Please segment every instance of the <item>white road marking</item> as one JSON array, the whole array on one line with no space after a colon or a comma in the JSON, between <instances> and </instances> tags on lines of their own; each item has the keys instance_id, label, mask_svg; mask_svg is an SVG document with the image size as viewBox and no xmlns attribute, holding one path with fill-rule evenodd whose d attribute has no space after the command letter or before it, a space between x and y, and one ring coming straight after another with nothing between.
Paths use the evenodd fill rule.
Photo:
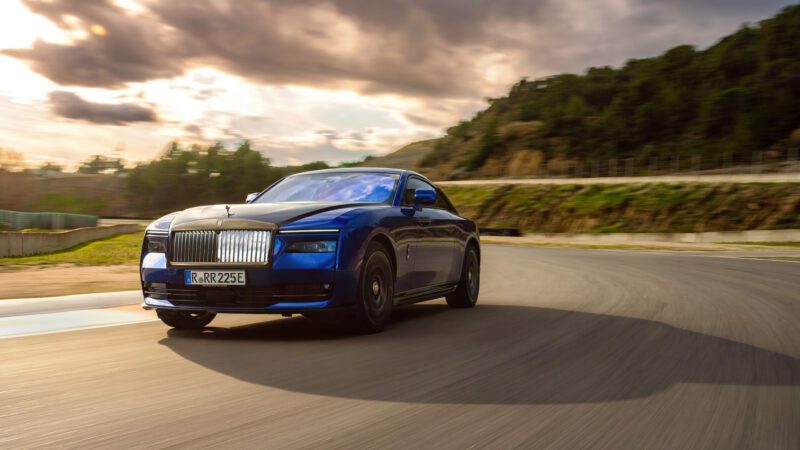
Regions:
<instances>
[{"instance_id":1,"label":"white road marking","mask_svg":"<svg viewBox=\"0 0 800 450\"><path fill-rule=\"evenodd\" d=\"M38 314L60 312L76 310L87 310L120 306L140 304L143 299L141 290L83 294L53 297L14 299L6 299L0 300L0 317Z\"/></svg>"},{"instance_id":2,"label":"white road marking","mask_svg":"<svg viewBox=\"0 0 800 450\"><path fill-rule=\"evenodd\" d=\"M108 309L97 309L95 310L83 310L5 317L0 317L0 340L25 336L47 334L140 323L158 320L153 312L143 311L132 311Z\"/></svg>"}]
</instances>

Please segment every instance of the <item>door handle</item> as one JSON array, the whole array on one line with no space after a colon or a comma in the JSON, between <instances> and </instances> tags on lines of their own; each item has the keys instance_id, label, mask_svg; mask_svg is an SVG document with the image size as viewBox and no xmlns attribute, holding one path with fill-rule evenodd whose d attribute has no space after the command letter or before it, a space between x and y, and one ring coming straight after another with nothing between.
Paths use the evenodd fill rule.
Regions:
<instances>
[{"instance_id":1,"label":"door handle","mask_svg":"<svg viewBox=\"0 0 800 450\"><path fill-rule=\"evenodd\" d=\"M417 217L414 219L416 223L417 223L424 226L425 225L429 225L432 221L432 219L428 217Z\"/></svg>"}]
</instances>

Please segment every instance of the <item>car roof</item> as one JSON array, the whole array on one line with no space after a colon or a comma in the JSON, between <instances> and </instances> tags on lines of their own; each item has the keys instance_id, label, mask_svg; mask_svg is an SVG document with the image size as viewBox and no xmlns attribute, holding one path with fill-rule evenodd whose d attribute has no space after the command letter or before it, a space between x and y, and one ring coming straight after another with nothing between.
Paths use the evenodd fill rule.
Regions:
<instances>
[{"instance_id":1,"label":"car roof","mask_svg":"<svg viewBox=\"0 0 800 450\"><path fill-rule=\"evenodd\" d=\"M301 172L289 176L308 174L323 173L342 173L349 172L372 173L384 173L401 175L406 173L411 174L420 175L415 172L403 169L389 168L361 167L354 167L350 168L335 168Z\"/></svg>"}]
</instances>

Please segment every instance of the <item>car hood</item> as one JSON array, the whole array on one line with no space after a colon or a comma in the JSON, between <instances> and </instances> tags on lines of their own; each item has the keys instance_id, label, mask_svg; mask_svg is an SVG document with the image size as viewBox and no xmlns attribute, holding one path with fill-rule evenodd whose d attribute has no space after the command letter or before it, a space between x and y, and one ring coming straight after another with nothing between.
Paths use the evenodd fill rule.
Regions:
<instances>
[{"instance_id":1,"label":"car hood","mask_svg":"<svg viewBox=\"0 0 800 450\"><path fill-rule=\"evenodd\" d=\"M323 212L356 206L351 203L337 202L294 202L290 203L262 203L252 204L214 205L191 208L176 214L171 226L189 226L193 222L211 219L237 219L252 220L275 224L279 227L300 219ZM225 209L229 205L229 211Z\"/></svg>"}]
</instances>

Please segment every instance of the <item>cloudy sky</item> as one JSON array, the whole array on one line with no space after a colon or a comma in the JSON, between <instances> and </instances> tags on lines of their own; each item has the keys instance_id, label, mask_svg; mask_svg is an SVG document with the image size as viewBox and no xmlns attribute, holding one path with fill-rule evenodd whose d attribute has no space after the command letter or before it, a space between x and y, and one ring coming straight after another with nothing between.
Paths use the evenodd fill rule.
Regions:
<instances>
[{"instance_id":1,"label":"cloudy sky","mask_svg":"<svg viewBox=\"0 0 800 450\"><path fill-rule=\"evenodd\" d=\"M389 152L409 142L440 135L445 128L485 107L484 98L502 95L521 77L535 78L563 72L580 72L591 65L621 65L626 59L656 55L673 46L687 43L705 47L743 24L771 16L791 1L769 0L203 0L0 0L0 147L22 152L32 166L51 161L72 167L92 154L108 154L120 147L129 162L155 158L169 140L203 144L218 141L231 145L246 138L278 164L323 160L338 162Z\"/></svg>"}]
</instances>

